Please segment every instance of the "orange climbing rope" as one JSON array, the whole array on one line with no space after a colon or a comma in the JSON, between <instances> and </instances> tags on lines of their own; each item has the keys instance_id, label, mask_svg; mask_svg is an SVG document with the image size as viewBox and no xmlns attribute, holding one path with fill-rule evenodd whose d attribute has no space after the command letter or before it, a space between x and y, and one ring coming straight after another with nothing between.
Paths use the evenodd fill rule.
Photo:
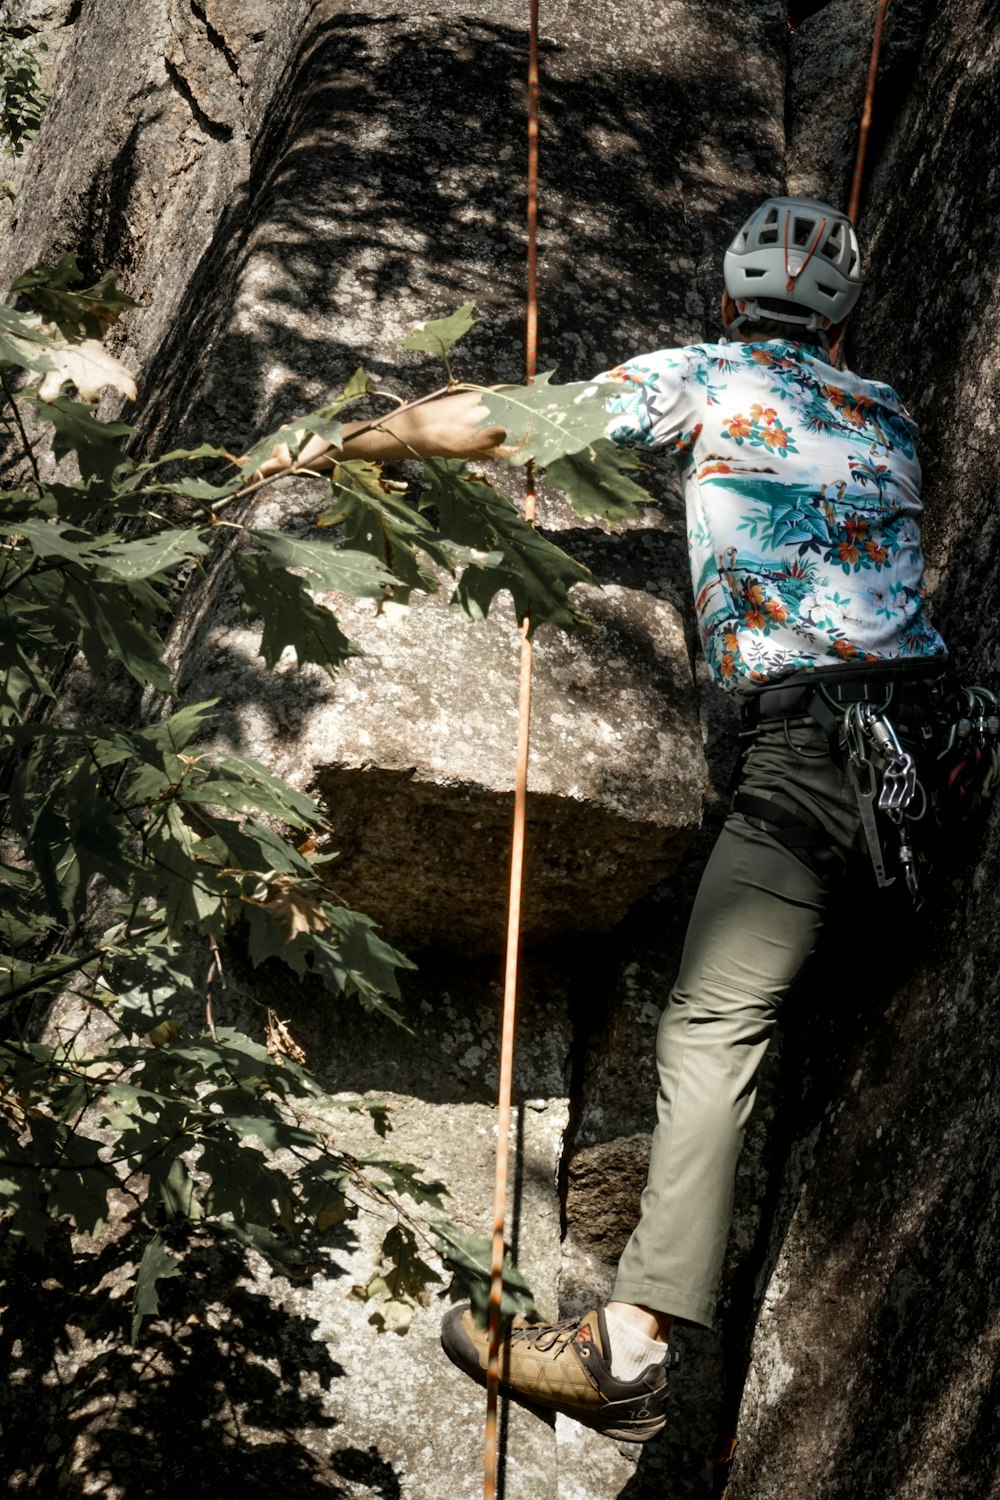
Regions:
<instances>
[{"instance_id":1,"label":"orange climbing rope","mask_svg":"<svg viewBox=\"0 0 1000 1500\"><path fill-rule=\"evenodd\" d=\"M523 621L520 654L518 728L504 990L501 1030L491 1279L484 1465L484 1500L495 1500L497 1488L498 1442L499 1347L501 1334L503 1273L515 1025L522 899L530 725L532 650L529 618ZM527 304L525 346L526 381L531 385L537 371L537 249L539 90L538 65L539 0L530 0L528 88L527 239ZM524 517L533 524L536 512L533 466L529 463L526 470Z\"/></svg>"},{"instance_id":2,"label":"orange climbing rope","mask_svg":"<svg viewBox=\"0 0 1000 1500\"><path fill-rule=\"evenodd\" d=\"M847 212L852 224L856 226L859 218L862 187L867 147L873 111L873 102L880 55L883 28L888 0L879 0L875 23L871 52L849 203Z\"/></svg>"}]
</instances>

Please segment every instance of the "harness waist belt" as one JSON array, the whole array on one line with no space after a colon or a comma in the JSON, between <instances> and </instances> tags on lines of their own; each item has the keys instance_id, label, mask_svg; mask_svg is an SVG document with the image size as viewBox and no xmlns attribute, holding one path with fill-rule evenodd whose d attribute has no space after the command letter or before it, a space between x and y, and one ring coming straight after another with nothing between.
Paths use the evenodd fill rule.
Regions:
<instances>
[{"instance_id":1,"label":"harness waist belt","mask_svg":"<svg viewBox=\"0 0 1000 1500\"><path fill-rule=\"evenodd\" d=\"M860 667L846 667L799 674L747 694L743 697L742 710L744 723L751 726L768 721L810 715L825 723L831 712L854 703L870 702L885 707L925 703L928 688L946 680L951 669L946 658L936 658L932 661L876 663ZM817 716L813 708L821 704L826 709Z\"/></svg>"}]
</instances>

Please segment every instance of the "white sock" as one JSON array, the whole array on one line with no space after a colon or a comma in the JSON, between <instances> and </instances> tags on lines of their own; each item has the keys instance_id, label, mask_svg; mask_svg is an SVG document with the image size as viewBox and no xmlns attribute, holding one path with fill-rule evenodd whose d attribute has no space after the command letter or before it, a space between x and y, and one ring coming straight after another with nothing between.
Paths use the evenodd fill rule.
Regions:
<instances>
[{"instance_id":1,"label":"white sock","mask_svg":"<svg viewBox=\"0 0 1000 1500\"><path fill-rule=\"evenodd\" d=\"M650 1338L630 1323L610 1310L605 1308L605 1318L611 1347L609 1351L611 1372L615 1378L624 1381L634 1381L649 1365L660 1362L667 1357L668 1347L666 1343Z\"/></svg>"}]
</instances>

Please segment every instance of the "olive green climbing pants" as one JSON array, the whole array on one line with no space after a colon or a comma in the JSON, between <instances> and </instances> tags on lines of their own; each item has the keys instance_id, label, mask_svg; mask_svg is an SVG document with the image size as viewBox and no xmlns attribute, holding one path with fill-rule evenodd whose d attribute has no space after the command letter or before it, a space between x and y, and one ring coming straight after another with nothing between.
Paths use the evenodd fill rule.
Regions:
<instances>
[{"instance_id":1,"label":"olive green climbing pants","mask_svg":"<svg viewBox=\"0 0 1000 1500\"><path fill-rule=\"evenodd\" d=\"M828 904L829 882L777 840L762 821L731 812L705 870L691 915L679 975L660 1022L657 1045L659 1089L648 1179L642 1199L641 1216L621 1259L612 1298L711 1325L731 1218L736 1165L756 1092L756 1079L781 1005L815 946ZM741 790L770 800L820 826L844 857L863 844L857 805L846 770L828 752L825 734L812 725L775 723L761 729L745 764Z\"/></svg>"}]
</instances>

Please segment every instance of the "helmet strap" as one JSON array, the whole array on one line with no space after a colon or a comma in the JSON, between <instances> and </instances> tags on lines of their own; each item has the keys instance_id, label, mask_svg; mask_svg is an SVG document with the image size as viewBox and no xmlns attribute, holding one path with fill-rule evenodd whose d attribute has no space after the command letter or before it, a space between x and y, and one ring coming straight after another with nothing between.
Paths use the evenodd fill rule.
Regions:
<instances>
[{"instance_id":1,"label":"helmet strap","mask_svg":"<svg viewBox=\"0 0 1000 1500\"><path fill-rule=\"evenodd\" d=\"M819 347L823 352L828 353L830 348L828 332L827 328L819 327L812 329L805 322L788 319L776 319L787 323L789 328L788 341L796 343L811 343ZM726 336L731 339L736 338L740 330L751 321L748 312L742 312L725 327ZM759 315L760 311L755 304L751 304L751 310ZM798 331L798 337L793 333L793 329Z\"/></svg>"}]
</instances>

